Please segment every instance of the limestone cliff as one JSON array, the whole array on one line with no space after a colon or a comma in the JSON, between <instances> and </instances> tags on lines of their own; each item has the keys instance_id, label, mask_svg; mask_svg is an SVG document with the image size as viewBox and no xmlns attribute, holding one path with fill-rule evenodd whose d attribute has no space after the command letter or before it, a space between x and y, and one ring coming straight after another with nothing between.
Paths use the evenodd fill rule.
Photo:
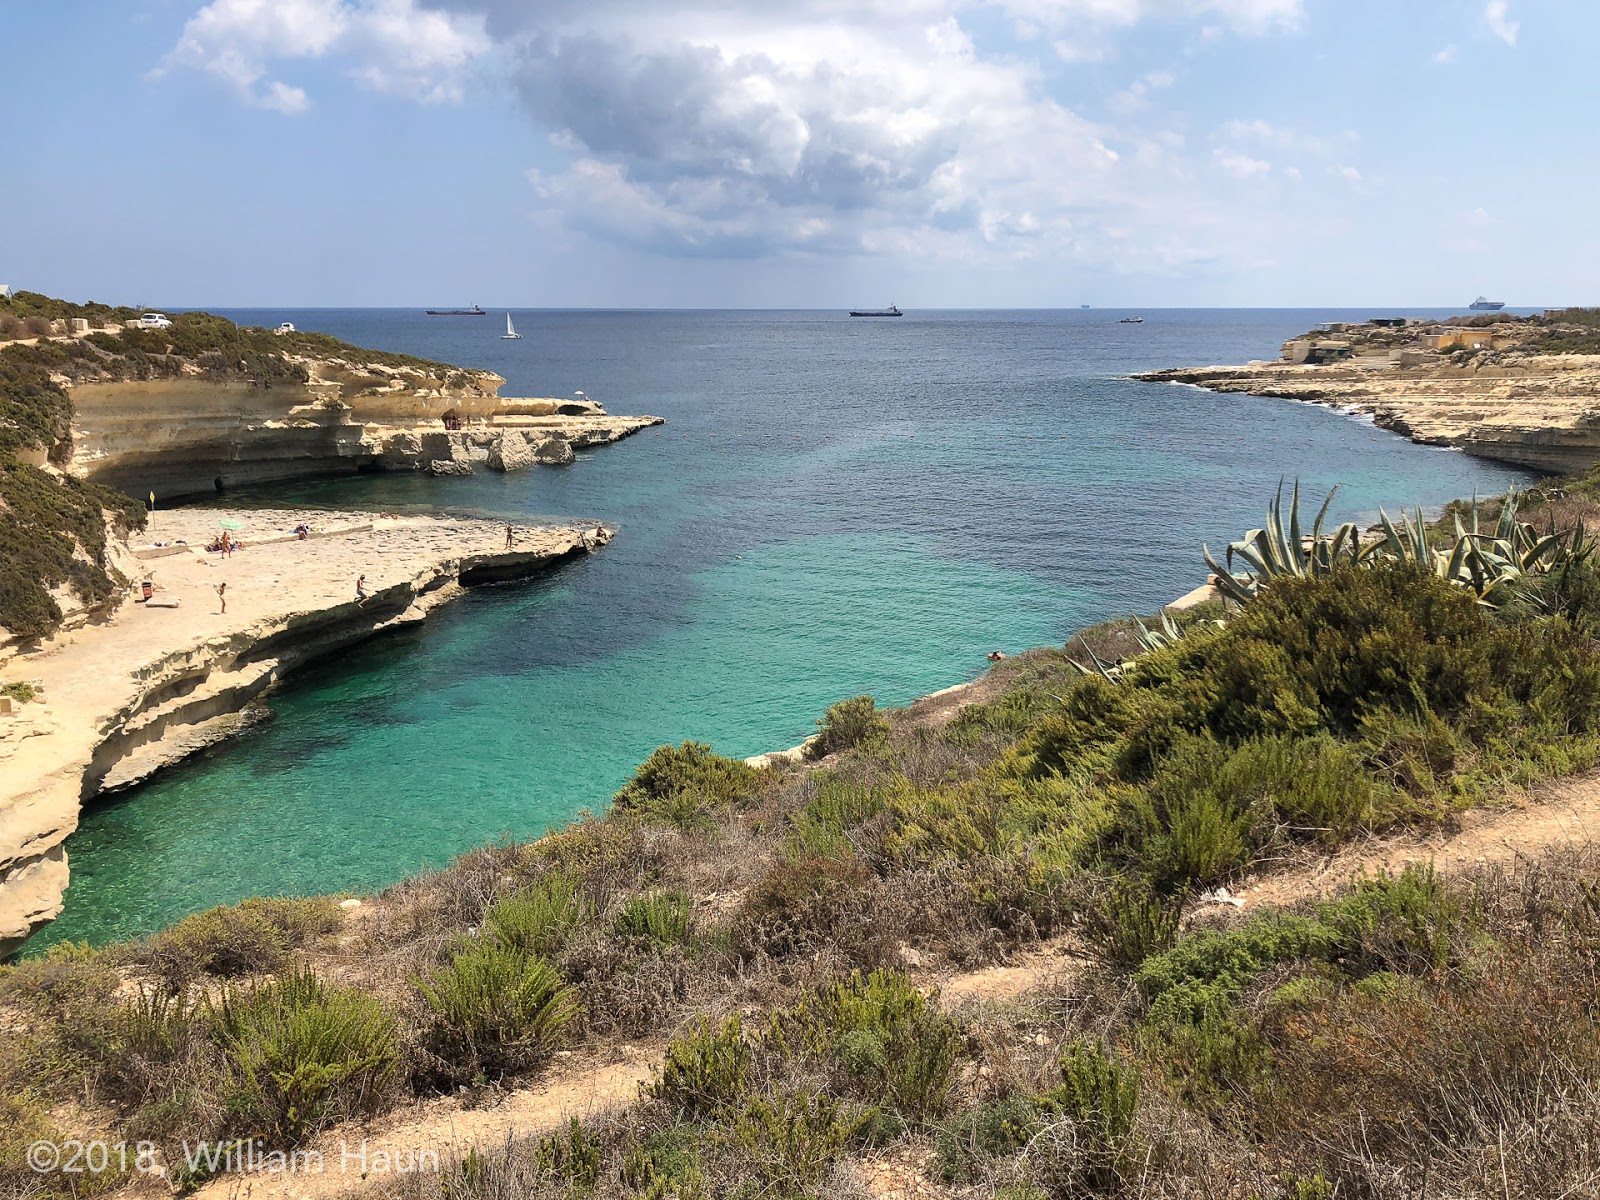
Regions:
<instances>
[{"instance_id":1,"label":"limestone cliff","mask_svg":"<svg viewBox=\"0 0 1600 1200\"><path fill-rule=\"evenodd\" d=\"M237 486L372 470L425 470L435 474L470 474L477 464L501 471L572 461L574 448L610 443L660 419L611 416L598 404L582 400L505 398L501 376L400 354L362 349L323 335L247 328L205 313L179 314L160 327L145 327L126 310L64 302L24 292L0 307L22 307L14 315L0 310L0 659L23 641L102 617L125 598L129 574L118 562L124 538L143 518L142 499L153 493L161 504Z\"/></svg>"},{"instance_id":2,"label":"limestone cliff","mask_svg":"<svg viewBox=\"0 0 1600 1200\"><path fill-rule=\"evenodd\" d=\"M227 561L228 605L217 603L218 562L199 548L215 526L212 513L192 508L156 513L152 532L165 545L142 548L142 572L157 584L150 601L126 605L112 620L67 633L7 664L8 679L27 681L36 694L28 703L0 702L0 957L60 912L69 873L65 841L77 826L82 805L103 792L127 786L238 728L240 711L297 666L416 620L465 587L538 574L603 545L588 529L529 527L514 530L514 545L507 548L504 522L241 509L247 552ZM353 571L360 569L368 597L361 601L351 585ZM308 539L284 532L304 521L317 527Z\"/></svg>"},{"instance_id":3,"label":"limestone cliff","mask_svg":"<svg viewBox=\"0 0 1600 1200\"><path fill-rule=\"evenodd\" d=\"M1544 353L1544 345L1589 348L1583 340L1546 317L1538 323L1511 319L1478 326L1469 323L1399 327L1343 326L1286 342L1283 360L1245 365L1171 369L1137 374L1135 378L1195 385L1212 391L1287 398L1371 415L1376 424L1423 443L1456 447L1468 453L1550 473L1576 473L1600 463L1600 353Z\"/></svg>"},{"instance_id":4,"label":"limestone cliff","mask_svg":"<svg viewBox=\"0 0 1600 1200\"><path fill-rule=\"evenodd\" d=\"M251 379L216 379L193 375L162 379L65 380L73 410L69 451L60 465L71 475L141 496L154 491L160 500L212 493L217 478L227 487L360 471L426 469L432 460L480 462L500 470L520 469L541 461L532 455L490 456L503 438L541 442L555 436L579 446L605 444L659 421L655 418L612 417L597 402L500 397L501 377L485 372L453 372L447 381L405 369L334 359L290 356L307 373L307 380L266 385Z\"/></svg>"}]
</instances>

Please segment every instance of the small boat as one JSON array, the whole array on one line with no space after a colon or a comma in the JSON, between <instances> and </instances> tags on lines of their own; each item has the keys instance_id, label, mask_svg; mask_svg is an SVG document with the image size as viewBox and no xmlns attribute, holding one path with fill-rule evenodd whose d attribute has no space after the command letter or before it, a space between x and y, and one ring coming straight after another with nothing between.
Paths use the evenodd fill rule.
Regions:
<instances>
[{"instance_id":1,"label":"small boat","mask_svg":"<svg viewBox=\"0 0 1600 1200\"><path fill-rule=\"evenodd\" d=\"M896 305L892 304L886 308L879 310L850 310L849 315L853 317L898 317L903 315Z\"/></svg>"},{"instance_id":2,"label":"small boat","mask_svg":"<svg viewBox=\"0 0 1600 1200\"><path fill-rule=\"evenodd\" d=\"M426 309L426 315L470 315L475 316L486 315L486 310L475 304L469 308L459 309Z\"/></svg>"},{"instance_id":3,"label":"small boat","mask_svg":"<svg viewBox=\"0 0 1600 1200\"><path fill-rule=\"evenodd\" d=\"M1144 319L1142 316L1133 316L1119 319L1119 323L1128 324L1138 324L1143 323Z\"/></svg>"},{"instance_id":4,"label":"small boat","mask_svg":"<svg viewBox=\"0 0 1600 1200\"><path fill-rule=\"evenodd\" d=\"M506 315L506 332L500 335L502 340L514 340L519 339L523 336L516 332L513 325L511 316L508 311Z\"/></svg>"},{"instance_id":5,"label":"small boat","mask_svg":"<svg viewBox=\"0 0 1600 1200\"><path fill-rule=\"evenodd\" d=\"M1505 307L1505 301L1492 301L1481 295L1469 305L1470 310L1483 311L1497 311Z\"/></svg>"}]
</instances>

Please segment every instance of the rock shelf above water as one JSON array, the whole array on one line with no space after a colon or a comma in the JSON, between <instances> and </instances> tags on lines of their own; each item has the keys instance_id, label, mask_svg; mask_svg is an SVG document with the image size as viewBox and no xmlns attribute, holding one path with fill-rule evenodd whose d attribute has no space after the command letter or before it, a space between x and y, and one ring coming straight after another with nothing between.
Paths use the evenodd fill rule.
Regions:
<instances>
[{"instance_id":1,"label":"rock shelf above water","mask_svg":"<svg viewBox=\"0 0 1600 1200\"><path fill-rule=\"evenodd\" d=\"M69 877L65 840L76 827L81 804L104 792L132 784L238 728L240 711L286 674L308 661L423 617L467 586L530 576L598 548L593 527L517 526L508 550L505 522L282 510L179 509L155 514L144 545L131 548L136 562L153 584L152 604L130 598L106 620L68 632L7 664L7 677L39 683L42 701L16 705L0 721L0 954L7 953L59 913ZM219 532L218 518L229 518L245 548L227 557L203 549ZM369 599L358 604L355 580L362 576ZM301 524L310 528L303 541L293 531ZM225 583L226 613L216 591Z\"/></svg>"}]
</instances>

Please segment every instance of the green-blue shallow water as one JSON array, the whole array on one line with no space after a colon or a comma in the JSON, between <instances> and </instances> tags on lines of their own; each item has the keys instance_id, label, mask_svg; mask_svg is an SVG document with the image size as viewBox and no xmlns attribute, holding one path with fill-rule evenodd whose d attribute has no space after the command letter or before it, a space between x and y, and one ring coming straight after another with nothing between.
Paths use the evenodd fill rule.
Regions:
<instances>
[{"instance_id":1,"label":"green-blue shallow water","mask_svg":"<svg viewBox=\"0 0 1600 1200\"><path fill-rule=\"evenodd\" d=\"M1137 368L1273 356L1280 341L1318 321L1372 315L1307 312L1146 312L1143 325L1118 325L1116 312L933 313L867 323L825 313L517 313L522 342L499 342L494 320L428 319L409 312L316 310L227 314L260 325L286 320L363 344L491 368L508 377L505 395L565 395L581 387L616 412L658 412L669 424L561 467L459 480L372 476L268 489L239 500L615 521L621 534L606 551L539 582L475 591L413 630L375 641L307 671L271 699L276 719L90 812L68 844L73 876L63 917L30 945L136 936L203 907L248 896L376 888L490 839L535 835L588 807L597 811L654 745L695 737L738 757L796 744L829 702L864 691L891 705L980 674L986 652L1061 641L1073 628L1123 612L1151 610L1202 579L1201 541L1218 547L1256 522L1280 474L1317 493L1341 483L1340 516L1370 517L1387 506L1501 491L1521 474L1455 453L1419 447L1328 409L1119 379Z\"/></svg>"}]
</instances>

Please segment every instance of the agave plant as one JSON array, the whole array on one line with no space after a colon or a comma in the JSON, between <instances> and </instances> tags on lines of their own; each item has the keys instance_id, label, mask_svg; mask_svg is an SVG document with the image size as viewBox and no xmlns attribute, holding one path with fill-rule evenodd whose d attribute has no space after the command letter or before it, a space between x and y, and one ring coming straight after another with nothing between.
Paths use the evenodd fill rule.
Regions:
<instances>
[{"instance_id":1,"label":"agave plant","mask_svg":"<svg viewBox=\"0 0 1600 1200\"><path fill-rule=\"evenodd\" d=\"M1414 519L1403 513L1399 527L1380 509L1385 536L1377 549L1383 556L1422 566L1449 582L1471 589L1486 606L1494 606L1507 585L1528 575L1545 573L1564 562L1590 554L1592 548L1582 521L1569 531L1557 532L1552 521L1548 532L1541 535L1533 525L1516 520L1521 497L1511 490L1502 502L1492 533L1481 528L1476 496L1472 505L1470 527L1464 526L1458 514L1454 519L1455 540L1448 550L1431 547L1420 506Z\"/></svg>"},{"instance_id":2,"label":"agave plant","mask_svg":"<svg viewBox=\"0 0 1600 1200\"><path fill-rule=\"evenodd\" d=\"M1284 512L1281 479L1275 497L1269 505L1265 527L1249 531L1242 540L1229 544L1226 553L1226 567L1218 563L1206 546L1203 554L1224 597L1242 605L1250 601L1265 582L1282 577L1320 577L1340 566L1362 565L1377 549L1378 543L1362 547L1360 530L1352 521L1340 525L1331 536L1323 534L1323 522L1338 488L1332 489L1314 519L1309 535L1303 533L1300 519L1298 481L1293 486L1288 513ZM1243 563L1246 569L1242 574L1234 571L1235 559Z\"/></svg>"},{"instance_id":3,"label":"agave plant","mask_svg":"<svg viewBox=\"0 0 1600 1200\"><path fill-rule=\"evenodd\" d=\"M1148 626L1136 616L1131 618L1135 635L1141 647L1140 654L1153 652L1168 648L1180 642L1194 626L1187 628L1180 626L1164 608L1159 615L1157 624ZM1097 675L1111 682L1120 682L1131 664L1127 661L1107 663L1100 659L1086 641L1080 640L1083 649L1089 657L1091 666L1086 667L1071 658L1067 659L1082 675ZM1220 626L1223 622L1217 621L1212 623Z\"/></svg>"}]
</instances>

